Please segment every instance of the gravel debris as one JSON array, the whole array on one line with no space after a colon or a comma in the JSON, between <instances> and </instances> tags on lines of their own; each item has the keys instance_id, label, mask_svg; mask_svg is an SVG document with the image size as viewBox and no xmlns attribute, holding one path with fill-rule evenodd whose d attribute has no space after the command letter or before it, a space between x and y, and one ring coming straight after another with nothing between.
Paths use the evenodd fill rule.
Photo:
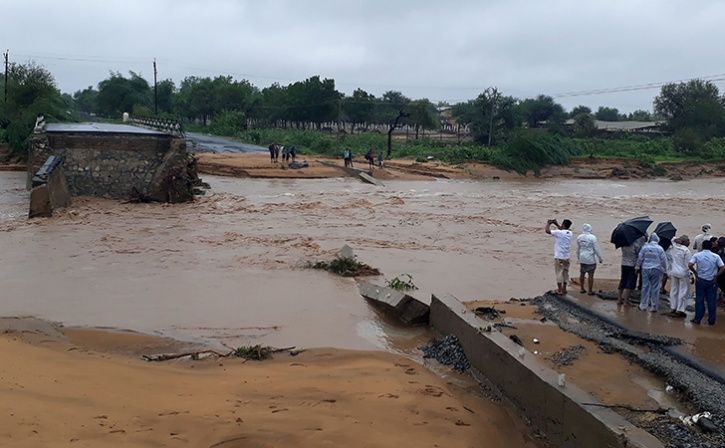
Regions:
<instances>
[{"instance_id":1,"label":"gravel debris","mask_svg":"<svg viewBox=\"0 0 725 448\"><path fill-rule=\"evenodd\" d=\"M470 364L456 336L449 335L442 338L434 340L426 346L420 347L423 353L425 358L431 358L435 359L443 365L450 366L458 372L467 372L470 368Z\"/></svg>"},{"instance_id":2,"label":"gravel debris","mask_svg":"<svg viewBox=\"0 0 725 448\"><path fill-rule=\"evenodd\" d=\"M555 353L549 358L555 365L559 367L572 365L580 356L586 352L586 348L582 345L575 345L573 346L567 347Z\"/></svg>"}]
</instances>

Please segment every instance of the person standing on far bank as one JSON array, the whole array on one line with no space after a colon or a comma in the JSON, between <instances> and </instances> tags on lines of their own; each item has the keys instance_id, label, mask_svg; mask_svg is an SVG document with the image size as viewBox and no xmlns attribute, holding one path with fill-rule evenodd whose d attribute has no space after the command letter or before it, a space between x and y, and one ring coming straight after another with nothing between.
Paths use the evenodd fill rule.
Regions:
<instances>
[{"instance_id":1,"label":"person standing on far bank","mask_svg":"<svg viewBox=\"0 0 725 448\"><path fill-rule=\"evenodd\" d=\"M560 226L555 218L554 220L548 220L545 229L546 233L554 237L554 259L557 288L557 294L562 296L567 294L568 273L569 271L572 234L570 229L572 222L566 218ZM558 228L553 230L551 228L552 225Z\"/></svg>"},{"instance_id":2,"label":"person standing on far bank","mask_svg":"<svg viewBox=\"0 0 725 448\"><path fill-rule=\"evenodd\" d=\"M594 275L598 263L602 263L603 259L597 238L592 233L592 226L589 224L584 224L582 229L583 233L577 237L577 254L580 265L580 292L583 293L587 292L589 295L594 295L593 289ZM588 273L588 292L585 290L585 277Z\"/></svg>"},{"instance_id":3,"label":"person standing on far bank","mask_svg":"<svg viewBox=\"0 0 725 448\"><path fill-rule=\"evenodd\" d=\"M695 317L690 321L698 326L705 314L705 307L707 304L708 322L709 325L715 325L716 320L717 298L717 289L716 278L725 274L725 264L721 258L710 250L712 247L712 242L708 240L702 242L702 250L691 257L689 264L689 269L695 274L696 286Z\"/></svg>"},{"instance_id":4,"label":"person standing on far bank","mask_svg":"<svg viewBox=\"0 0 725 448\"><path fill-rule=\"evenodd\" d=\"M666 255L663 248L659 244L659 238L656 233L652 233L647 244L646 243L640 251L637 259L636 270L642 272L642 288L640 306L640 310L648 310L651 312L657 312L659 305L659 299L662 276L667 270L667 262Z\"/></svg>"}]
</instances>

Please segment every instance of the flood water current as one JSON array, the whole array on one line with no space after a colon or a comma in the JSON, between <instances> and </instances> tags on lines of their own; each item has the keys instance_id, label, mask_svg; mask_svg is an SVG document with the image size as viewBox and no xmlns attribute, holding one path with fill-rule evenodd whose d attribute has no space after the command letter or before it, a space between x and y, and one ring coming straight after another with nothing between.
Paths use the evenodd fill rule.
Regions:
<instances>
[{"instance_id":1,"label":"flood water current","mask_svg":"<svg viewBox=\"0 0 725 448\"><path fill-rule=\"evenodd\" d=\"M28 194L24 188L25 174L0 171L0 315L32 315L73 325L108 326L228 346L253 343L287 346L406 350L418 343L422 333L403 332L389 322L359 296L355 281L304 268L307 262L329 258L345 243L353 248L361 260L381 270L387 279L409 273L419 289L415 294L427 301L432 293L450 293L462 300L532 297L553 287L552 240L542 231L547 218L570 218L577 232L583 223L590 223L601 240L605 261L596 275L613 278L619 275L619 254L608 241L612 227L626 218L647 214L657 222L668 220L693 238L704 221L712 223L715 233L725 234L725 178L674 182L663 180L634 181L598 180L457 181L390 181L380 188L349 179L309 180L255 180L204 176L213 188L193 204L126 204L105 199L76 198L73 205L50 219L26 221Z\"/></svg>"}]
</instances>

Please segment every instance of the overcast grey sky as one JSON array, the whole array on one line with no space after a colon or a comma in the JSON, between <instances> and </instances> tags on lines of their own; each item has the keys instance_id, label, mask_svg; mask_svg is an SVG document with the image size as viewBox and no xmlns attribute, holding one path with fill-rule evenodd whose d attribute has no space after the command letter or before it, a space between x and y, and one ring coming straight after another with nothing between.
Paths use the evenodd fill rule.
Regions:
<instances>
[{"instance_id":1,"label":"overcast grey sky","mask_svg":"<svg viewBox=\"0 0 725 448\"><path fill-rule=\"evenodd\" d=\"M409 96L456 102L474 97L488 86L497 85L504 93L522 97L670 81L725 73L725 59L723 55L725 2L713 0L536 0L463 0L459 1L397 0L253 0L0 0L0 49L10 48L11 60L23 63L31 58L52 70L62 90L70 92L99 82L112 70L126 72L132 69L152 81L152 58L157 57L160 79L171 78L177 82L189 75L210 76L228 73L263 87L273 82L287 83L318 74L335 79L339 90L349 93L358 86L378 95L389 89L399 90ZM657 89L617 93L557 98L565 107L611 105L625 111L650 108Z\"/></svg>"}]
</instances>

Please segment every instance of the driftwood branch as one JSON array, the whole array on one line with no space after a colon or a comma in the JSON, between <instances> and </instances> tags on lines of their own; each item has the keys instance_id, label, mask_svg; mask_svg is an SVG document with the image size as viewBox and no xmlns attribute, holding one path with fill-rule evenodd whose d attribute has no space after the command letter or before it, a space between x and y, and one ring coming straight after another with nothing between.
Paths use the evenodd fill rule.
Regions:
<instances>
[{"instance_id":1,"label":"driftwood branch","mask_svg":"<svg viewBox=\"0 0 725 448\"><path fill-rule=\"evenodd\" d=\"M160 362L188 357L193 359L197 359L202 355L213 355L220 358L238 357L245 358L242 356L236 356L237 350L232 350L224 354L214 350L205 350L172 354L147 355L143 355L142 359L151 362ZM269 354L295 350L295 346L290 347L279 348L269 347L259 347L266 349Z\"/></svg>"}]
</instances>

